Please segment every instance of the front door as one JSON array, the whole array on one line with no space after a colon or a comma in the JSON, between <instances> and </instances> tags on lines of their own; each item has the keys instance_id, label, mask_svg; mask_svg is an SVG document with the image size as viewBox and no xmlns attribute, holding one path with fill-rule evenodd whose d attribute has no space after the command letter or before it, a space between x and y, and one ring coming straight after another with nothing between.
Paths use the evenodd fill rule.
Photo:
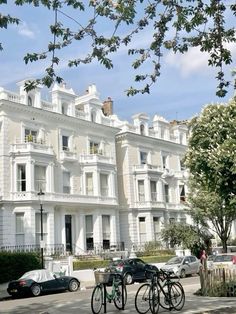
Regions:
<instances>
[{"instance_id":1,"label":"front door","mask_svg":"<svg viewBox=\"0 0 236 314\"><path fill-rule=\"evenodd\" d=\"M72 252L72 216L70 215L65 215L65 225L66 241L66 251Z\"/></svg>"}]
</instances>

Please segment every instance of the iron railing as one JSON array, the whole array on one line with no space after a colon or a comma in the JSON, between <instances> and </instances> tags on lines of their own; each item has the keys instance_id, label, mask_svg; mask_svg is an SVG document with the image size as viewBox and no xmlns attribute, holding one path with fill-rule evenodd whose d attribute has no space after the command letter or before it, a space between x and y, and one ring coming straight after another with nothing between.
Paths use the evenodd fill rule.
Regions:
<instances>
[{"instance_id":1,"label":"iron railing","mask_svg":"<svg viewBox=\"0 0 236 314\"><path fill-rule=\"evenodd\" d=\"M0 246L0 252L29 252L40 253L40 250L41 248L39 244L32 244L28 245L18 245L14 246L8 245L4 246ZM48 256L57 255L62 256L66 255L65 246L62 244L45 244L44 249L44 255Z\"/></svg>"}]
</instances>

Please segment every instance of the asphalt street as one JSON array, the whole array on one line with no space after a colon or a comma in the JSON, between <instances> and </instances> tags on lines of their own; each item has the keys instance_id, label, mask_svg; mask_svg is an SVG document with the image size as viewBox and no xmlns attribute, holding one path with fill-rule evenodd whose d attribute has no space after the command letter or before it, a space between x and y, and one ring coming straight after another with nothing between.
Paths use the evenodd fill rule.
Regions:
<instances>
[{"instance_id":1,"label":"asphalt street","mask_svg":"<svg viewBox=\"0 0 236 314\"><path fill-rule=\"evenodd\" d=\"M82 314L92 313L91 308L91 299L92 289L87 289L73 293L60 293L42 296L36 298L10 299L0 302L0 313L9 314L7 313L18 314L60 314L64 313L73 314L73 313ZM236 302L235 298L210 298L197 296L193 294L199 287L198 278L188 278L183 282L186 295L186 300L184 308L179 313L198 314L213 314L236 313ZM107 312L112 314L121 312L124 314L128 313L131 314L137 313L134 304L134 297L139 285L135 284L128 287L128 299L124 311L117 310L112 303L107 305ZM168 313L169 311L160 308L159 313ZM101 313L104 313L103 308Z\"/></svg>"}]
</instances>

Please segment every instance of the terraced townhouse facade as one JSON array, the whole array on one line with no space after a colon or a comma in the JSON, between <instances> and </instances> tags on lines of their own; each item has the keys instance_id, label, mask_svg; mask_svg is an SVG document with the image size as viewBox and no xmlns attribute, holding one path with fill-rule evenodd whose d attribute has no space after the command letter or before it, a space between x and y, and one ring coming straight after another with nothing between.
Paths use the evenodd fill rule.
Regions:
<instances>
[{"instance_id":1,"label":"terraced townhouse facade","mask_svg":"<svg viewBox=\"0 0 236 314\"><path fill-rule=\"evenodd\" d=\"M24 89L25 80L19 84L19 93L14 93L0 87L0 248L10 249L15 247L29 249L40 245L49 250L60 248L78 255L105 250L131 249L134 245L141 246L150 241L160 240L160 231L164 224L173 220L186 221L185 204L187 173L181 162L187 146L187 125L174 122L170 123L156 114L151 122L149 117L143 113L134 116L131 123L119 119L113 112L113 104L110 98L102 103L95 85L90 85L85 95L76 95L73 90L63 85L55 85L51 92L52 102L43 101L40 87L27 93ZM43 240L40 244L41 229L41 217L43 221ZM39 212L42 203L43 212Z\"/></svg>"}]
</instances>

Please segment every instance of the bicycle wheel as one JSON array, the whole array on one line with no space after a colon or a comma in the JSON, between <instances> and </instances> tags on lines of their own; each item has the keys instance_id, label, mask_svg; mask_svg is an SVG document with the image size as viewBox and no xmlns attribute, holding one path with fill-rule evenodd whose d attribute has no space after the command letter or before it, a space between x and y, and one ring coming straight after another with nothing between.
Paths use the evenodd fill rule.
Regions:
<instances>
[{"instance_id":1,"label":"bicycle wheel","mask_svg":"<svg viewBox=\"0 0 236 314\"><path fill-rule=\"evenodd\" d=\"M149 292L150 296L149 294L149 303L150 309L152 314L157 314L159 310L159 305L160 301L159 296L159 290L157 285L155 284L153 284L150 289Z\"/></svg>"},{"instance_id":2,"label":"bicycle wheel","mask_svg":"<svg viewBox=\"0 0 236 314\"><path fill-rule=\"evenodd\" d=\"M171 297L171 303L174 310L180 311L183 307L185 303L185 295L184 290L181 284L177 282L173 282L175 283L172 283L170 291Z\"/></svg>"},{"instance_id":3,"label":"bicycle wheel","mask_svg":"<svg viewBox=\"0 0 236 314\"><path fill-rule=\"evenodd\" d=\"M103 303L103 287L100 285L96 285L92 293L91 302L91 307L93 314L98 314L101 310Z\"/></svg>"},{"instance_id":4,"label":"bicycle wheel","mask_svg":"<svg viewBox=\"0 0 236 314\"><path fill-rule=\"evenodd\" d=\"M120 282L117 286L115 291L115 295L113 301L114 301L114 305L115 305L117 309L121 310L122 308L122 283ZM127 301L127 290L125 284L123 288L124 290L124 307Z\"/></svg>"},{"instance_id":5,"label":"bicycle wheel","mask_svg":"<svg viewBox=\"0 0 236 314\"><path fill-rule=\"evenodd\" d=\"M168 310L174 309L178 311L182 309L184 305L185 301L185 296L183 288L181 284L177 282L168 282L163 285L162 290L164 291L160 291L160 299L159 297L161 307Z\"/></svg>"},{"instance_id":6,"label":"bicycle wheel","mask_svg":"<svg viewBox=\"0 0 236 314\"><path fill-rule=\"evenodd\" d=\"M150 295L150 289L151 287L149 283L146 283L139 287L139 288L136 293L135 298L135 305L136 311L140 314L145 314L149 311L150 307L150 299L149 301Z\"/></svg>"}]
</instances>

